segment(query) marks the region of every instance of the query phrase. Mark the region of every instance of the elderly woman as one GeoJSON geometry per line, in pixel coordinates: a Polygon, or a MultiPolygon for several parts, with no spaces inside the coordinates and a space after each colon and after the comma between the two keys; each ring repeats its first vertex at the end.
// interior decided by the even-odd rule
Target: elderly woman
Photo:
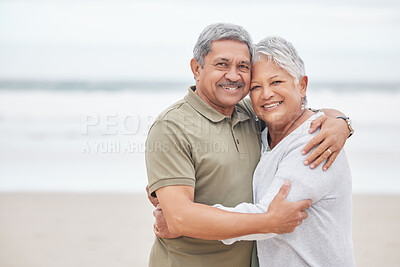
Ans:
{"type": "Polygon", "coordinates": [[[308,130],[312,120],[322,115],[323,111],[315,113],[306,108],[306,94],[308,79],[305,75],[304,64],[291,43],[279,37],[271,37],[263,40],[257,45],[252,77],[250,95],[255,113],[267,123],[267,127],[262,133],[262,155],[253,177],[254,204],[244,203],[240,204],[234,208],[227,208],[220,205],[215,206],[228,211],[246,213],[262,213],[268,210],[269,205],[281,187],[286,181],[290,181],[291,187],[287,200],[294,201],[305,199],[311,199],[313,204],[308,210],[309,217],[291,234],[264,234],[244,236],[222,241],[227,245],[239,240],[257,240],[258,255],[260,266],[354,266],[354,262],[351,229],[351,176],[349,167],[344,151],[340,152],[334,164],[326,172],[320,167],[315,170],[305,167],[302,163],[302,149],[312,138],[317,133],[309,134],[308,130]]]}

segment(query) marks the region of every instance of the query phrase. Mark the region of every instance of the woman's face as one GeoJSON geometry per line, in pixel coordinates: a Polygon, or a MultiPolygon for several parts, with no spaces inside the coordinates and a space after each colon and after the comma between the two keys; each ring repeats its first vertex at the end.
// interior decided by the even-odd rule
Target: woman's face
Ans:
{"type": "Polygon", "coordinates": [[[251,90],[250,95],[255,113],[268,124],[281,125],[287,125],[291,120],[296,120],[301,112],[302,99],[305,95],[308,81],[307,76],[303,76],[297,85],[296,85],[293,77],[285,70],[279,67],[273,62],[269,62],[265,56],[263,59],[253,64],[252,73],[251,90]]]}

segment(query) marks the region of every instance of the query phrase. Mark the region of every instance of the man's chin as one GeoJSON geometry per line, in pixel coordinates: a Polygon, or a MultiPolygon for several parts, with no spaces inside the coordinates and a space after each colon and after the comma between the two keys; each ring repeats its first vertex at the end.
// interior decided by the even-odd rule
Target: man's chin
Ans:
{"type": "Polygon", "coordinates": [[[234,106],[242,100],[245,96],[235,96],[237,97],[229,96],[231,97],[226,97],[222,100],[225,100],[223,101],[226,106],[234,106]]]}

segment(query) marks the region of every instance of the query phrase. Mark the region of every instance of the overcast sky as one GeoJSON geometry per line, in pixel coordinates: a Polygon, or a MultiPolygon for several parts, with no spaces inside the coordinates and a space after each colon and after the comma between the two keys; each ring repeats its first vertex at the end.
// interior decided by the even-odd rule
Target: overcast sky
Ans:
{"type": "Polygon", "coordinates": [[[210,23],[219,22],[229,22],[241,25],[249,31],[255,42],[269,35],[280,35],[293,43],[305,62],[307,73],[313,81],[342,82],[400,82],[400,6],[399,1],[358,1],[354,0],[318,1],[253,1],[249,4],[239,1],[125,1],[118,0],[100,1],[63,1],[59,0],[47,1],[0,1],[0,79],[66,79],[83,80],[164,80],[191,81],[192,77],[189,67],[193,47],[201,30],[210,23]]]}

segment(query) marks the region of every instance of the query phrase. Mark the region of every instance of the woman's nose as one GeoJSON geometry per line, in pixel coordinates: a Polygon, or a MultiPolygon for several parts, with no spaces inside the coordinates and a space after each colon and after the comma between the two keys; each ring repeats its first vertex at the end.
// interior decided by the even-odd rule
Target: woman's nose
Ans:
{"type": "Polygon", "coordinates": [[[272,97],[273,95],[274,97],[274,91],[269,88],[269,86],[265,86],[263,87],[262,88],[262,96],[264,99],[268,99],[272,97]]]}

